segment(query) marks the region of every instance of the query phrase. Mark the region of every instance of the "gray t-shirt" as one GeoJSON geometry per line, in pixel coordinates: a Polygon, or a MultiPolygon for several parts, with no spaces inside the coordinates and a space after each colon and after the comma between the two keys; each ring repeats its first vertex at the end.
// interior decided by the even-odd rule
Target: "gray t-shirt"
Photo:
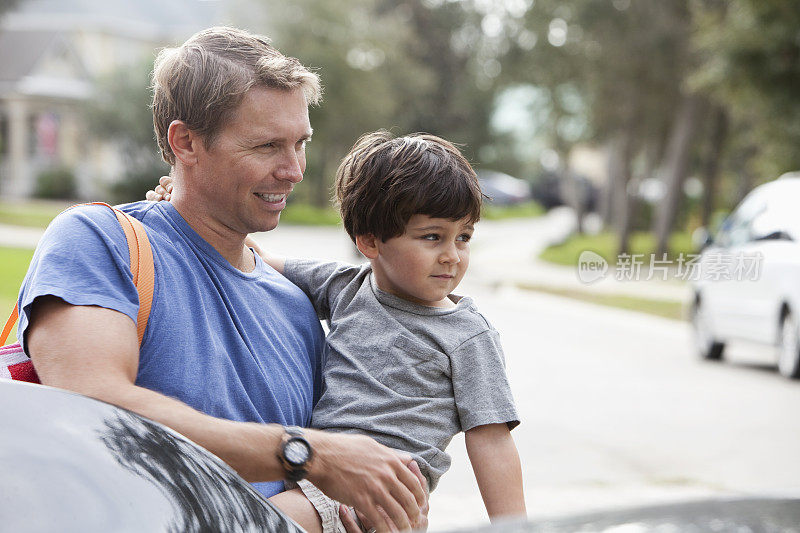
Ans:
{"type": "Polygon", "coordinates": [[[504,357],[497,332],[478,311],[470,297],[450,297],[457,304],[451,308],[428,307],[412,303],[380,290],[376,285],[370,265],[355,266],[343,263],[291,260],[285,264],[284,275],[308,295],[321,319],[327,320],[330,329],[325,346],[322,396],[314,408],[311,423],[313,428],[369,435],[388,447],[412,453],[433,490],[452,461],[444,450],[455,434],[484,424],[507,423],[510,429],[520,424],[504,368],[504,357]]]}

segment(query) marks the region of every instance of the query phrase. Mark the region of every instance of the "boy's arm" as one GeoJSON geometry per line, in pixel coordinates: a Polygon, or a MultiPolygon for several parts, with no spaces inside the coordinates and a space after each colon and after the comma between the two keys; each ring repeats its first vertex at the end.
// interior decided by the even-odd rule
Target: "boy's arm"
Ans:
{"type": "Polygon", "coordinates": [[[466,447],[485,506],[492,521],[501,517],[524,517],[526,513],[520,459],[514,442],[506,423],[480,425],[465,432],[466,447]]]}
{"type": "Polygon", "coordinates": [[[285,258],[278,256],[269,254],[262,250],[249,234],[245,241],[245,245],[254,249],[254,250],[263,260],[280,274],[284,274],[285,258]]]}

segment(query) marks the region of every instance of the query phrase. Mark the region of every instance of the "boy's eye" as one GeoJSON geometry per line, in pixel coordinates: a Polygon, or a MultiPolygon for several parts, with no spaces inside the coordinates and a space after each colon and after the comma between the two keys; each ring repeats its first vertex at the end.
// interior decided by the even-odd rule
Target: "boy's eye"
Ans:
{"type": "Polygon", "coordinates": [[[463,242],[469,242],[471,239],[472,235],[468,234],[462,234],[456,239],[463,242]]]}
{"type": "Polygon", "coordinates": [[[437,234],[427,234],[421,237],[423,240],[427,240],[434,241],[439,239],[439,235],[437,234]]]}

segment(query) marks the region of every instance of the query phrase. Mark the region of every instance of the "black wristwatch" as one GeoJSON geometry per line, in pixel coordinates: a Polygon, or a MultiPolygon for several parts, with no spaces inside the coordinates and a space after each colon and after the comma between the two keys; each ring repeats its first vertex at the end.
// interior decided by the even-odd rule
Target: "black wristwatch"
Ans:
{"type": "Polygon", "coordinates": [[[303,430],[295,426],[284,427],[285,433],[282,440],[280,450],[278,457],[286,471],[286,479],[292,482],[296,482],[304,479],[307,474],[308,466],[312,458],[313,454],[311,446],[304,436],[303,430]]]}

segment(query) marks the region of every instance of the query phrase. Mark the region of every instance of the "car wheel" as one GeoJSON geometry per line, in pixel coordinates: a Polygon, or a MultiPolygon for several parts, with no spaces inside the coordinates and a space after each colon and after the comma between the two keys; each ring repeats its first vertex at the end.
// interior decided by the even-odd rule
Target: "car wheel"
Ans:
{"type": "Polygon", "coordinates": [[[710,327],[707,315],[699,299],[694,302],[691,316],[695,342],[700,357],[705,360],[719,360],[723,358],[724,343],[717,341],[714,337],[710,327]]]}
{"type": "Polygon", "coordinates": [[[788,378],[796,378],[800,377],[800,330],[797,320],[792,312],[787,312],[782,321],[780,333],[780,340],[778,348],[777,359],[779,373],[788,378]]]}

